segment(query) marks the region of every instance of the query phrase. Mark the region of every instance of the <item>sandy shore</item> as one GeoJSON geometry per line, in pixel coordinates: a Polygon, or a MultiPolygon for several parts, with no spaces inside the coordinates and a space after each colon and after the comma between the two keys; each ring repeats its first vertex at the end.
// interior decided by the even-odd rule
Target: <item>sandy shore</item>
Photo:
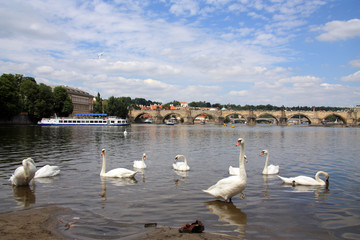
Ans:
{"type": "MultiPolygon", "coordinates": [[[[40,239],[45,240],[61,240],[68,239],[61,235],[60,231],[58,229],[59,226],[66,228],[66,223],[61,222],[61,219],[57,219],[57,215],[64,215],[71,214],[71,209],[63,208],[55,206],[49,206],[47,207],[39,207],[0,214],[0,235],[2,240],[23,239],[32,240],[36,240],[40,239]]],[[[186,240],[224,240],[237,239],[233,236],[212,233],[204,232],[199,234],[195,233],[179,233],[178,228],[164,227],[160,228],[152,228],[144,230],[144,234],[137,234],[136,236],[125,238],[128,239],[140,240],[151,239],[170,239],[175,240],[179,239],[186,240]]]]}
{"type": "Polygon", "coordinates": [[[52,239],[57,240],[61,240],[66,239],[56,230],[57,224],[57,219],[54,217],[57,215],[67,213],[71,213],[71,209],[62,208],[54,206],[48,206],[50,207],[33,208],[25,210],[20,210],[15,212],[3,213],[0,214],[0,235],[2,240],[19,239],[25,239],[32,240],[39,239],[48,240],[52,239]]]}

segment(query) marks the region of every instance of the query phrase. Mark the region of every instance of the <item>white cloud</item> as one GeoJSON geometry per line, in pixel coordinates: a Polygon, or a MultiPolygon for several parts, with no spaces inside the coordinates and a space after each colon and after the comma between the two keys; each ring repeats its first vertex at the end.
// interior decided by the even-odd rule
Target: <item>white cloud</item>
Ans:
{"type": "Polygon", "coordinates": [[[243,97],[247,95],[248,93],[248,91],[246,90],[243,90],[239,91],[230,91],[229,94],[231,96],[239,97],[243,97]]]}
{"type": "Polygon", "coordinates": [[[199,7],[197,1],[189,0],[176,1],[172,0],[172,5],[170,8],[170,12],[176,15],[188,15],[192,16],[198,13],[199,9],[199,7]]]}
{"type": "Polygon", "coordinates": [[[311,76],[295,76],[291,77],[282,79],[279,80],[279,83],[291,83],[295,86],[293,87],[305,87],[312,86],[319,83],[323,81],[323,79],[317,77],[311,76]]]}
{"type": "Polygon", "coordinates": [[[358,71],[354,73],[347,76],[341,78],[342,81],[347,82],[351,82],[360,81],[360,71],[358,71]]]}
{"type": "Polygon", "coordinates": [[[37,67],[34,71],[36,74],[50,74],[55,71],[54,70],[51,66],[50,66],[41,66],[37,67]]]}
{"type": "Polygon", "coordinates": [[[356,59],[351,61],[350,62],[349,64],[353,67],[358,68],[356,67],[360,67],[360,59],[356,59]]]}
{"type": "Polygon", "coordinates": [[[316,38],[320,41],[331,41],[346,40],[351,38],[358,37],[360,36],[360,19],[350,19],[352,20],[344,21],[332,21],[325,24],[325,26],[319,28],[319,30],[325,32],[321,34],[316,38]]]}

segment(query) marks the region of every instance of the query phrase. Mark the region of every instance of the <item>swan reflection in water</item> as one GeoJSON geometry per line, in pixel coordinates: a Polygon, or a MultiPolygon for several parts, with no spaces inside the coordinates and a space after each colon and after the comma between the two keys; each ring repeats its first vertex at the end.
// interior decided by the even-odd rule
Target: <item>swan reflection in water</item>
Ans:
{"type": "Polygon", "coordinates": [[[24,208],[29,206],[35,203],[36,198],[35,195],[35,185],[33,185],[33,189],[31,189],[29,185],[25,186],[12,186],[13,196],[15,201],[18,203],[19,207],[24,208]]]}
{"type": "Polygon", "coordinates": [[[137,172],[142,174],[142,182],[145,183],[146,182],[145,179],[145,169],[136,169],[137,172]]]}
{"type": "Polygon", "coordinates": [[[234,231],[238,231],[243,239],[245,237],[245,233],[247,222],[247,215],[239,209],[231,202],[226,202],[219,200],[213,200],[215,201],[210,201],[205,203],[206,207],[211,211],[209,212],[218,216],[220,222],[226,222],[230,224],[231,225],[239,227],[234,231]]]}
{"type": "Polygon", "coordinates": [[[133,177],[134,178],[114,178],[100,177],[102,186],[102,193],[99,195],[104,199],[102,200],[107,200],[106,195],[106,183],[108,182],[115,186],[120,187],[124,186],[129,185],[137,184],[137,180],[133,177]]]}
{"type": "Polygon", "coordinates": [[[289,191],[299,193],[314,192],[317,200],[326,201],[327,199],[327,194],[329,193],[329,189],[327,187],[321,186],[316,186],[298,185],[294,186],[286,184],[282,184],[281,187],[288,188],[292,189],[289,191]]]}
{"type": "Polygon", "coordinates": [[[264,182],[265,186],[264,195],[266,198],[266,199],[270,199],[270,195],[268,191],[269,190],[269,186],[268,181],[272,179],[277,179],[277,175],[262,175],[264,182]]]}
{"type": "Polygon", "coordinates": [[[182,177],[179,179],[180,178],[175,178],[174,181],[176,185],[180,185],[186,183],[186,179],[188,175],[188,171],[182,171],[172,170],[177,174],[175,175],[182,177]]]}

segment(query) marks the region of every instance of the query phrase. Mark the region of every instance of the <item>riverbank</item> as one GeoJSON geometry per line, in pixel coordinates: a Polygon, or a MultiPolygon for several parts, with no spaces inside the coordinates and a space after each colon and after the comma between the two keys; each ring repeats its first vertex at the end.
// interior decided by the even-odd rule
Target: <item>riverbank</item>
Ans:
{"type": "MultiPolygon", "coordinates": [[[[41,239],[44,240],[61,240],[70,239],[61,234],[60,228],[65,229],[71,227],[71,222],[63,222],[60,216],[63,215],[71,215],[71,209],[54,206],[49,206],[45,207],[39,207],[16,211],[14,212],[0,213],[0,234],[2,240],[22,239],[33,240],[41,239]]],[[[148,228],[142,233],[137,234],[133,236],[128,237],[125,239],[140,240],[152,239],[157,240],[163,239],[182,240],[225,240],[236,239],[236,237],[221,234],[204,232],[199,234],[195,233],[191,234],[187,233],[179,233],[178,228],[166,227],[159,228],[148,228]]]]}

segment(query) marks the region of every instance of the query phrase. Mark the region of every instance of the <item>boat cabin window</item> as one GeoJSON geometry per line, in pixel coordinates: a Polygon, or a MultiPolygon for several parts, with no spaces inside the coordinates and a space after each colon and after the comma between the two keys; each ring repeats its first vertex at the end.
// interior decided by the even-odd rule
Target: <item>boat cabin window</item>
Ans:
{"type": "Polygon", "coordinates": [[[59,123],[63,123],[63,120],[59,120],[59,123]]]}

